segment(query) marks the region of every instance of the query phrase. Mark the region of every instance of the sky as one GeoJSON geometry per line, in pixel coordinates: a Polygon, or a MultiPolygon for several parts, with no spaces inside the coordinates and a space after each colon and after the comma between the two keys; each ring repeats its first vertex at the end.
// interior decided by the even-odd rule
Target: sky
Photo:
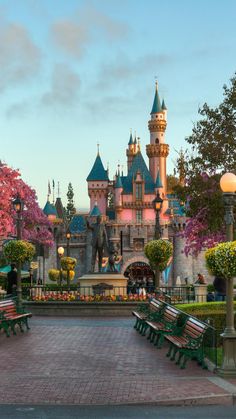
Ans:
{"type": "Polygon", "coordinates": [[[167,166],[167,173],[172,174],[178,150],[188,148],[185,139],[190,135],[194,124],[199,118],[198,109],[206,102],[211,106],[217,106],[223,99],[223,85],[227,84],[236,71],[235,52],[236,48],[236,4],[234,0],[124,0],[0,0],[0,130],[1,160],[20,171],[23,179],[36,190],[40,206],[44,206],[47,198],[48,182],[54,180],[56,187],[60,183],[60,196],[66,206],[66,195],[69,181],[73,184],[75,206],[80,209],[89,208],[86,179],[96,158],[98,142],[104,167],[109,163],[109,173],[111,180],[119,163],[126,171],[126,157],[125,152],[129,139],[130,129],[140,137],[142,151],[145,156],[145,145],[149,143],[148,123],[155,92],[155,80],[158,80],[159,94],[165,101],[168,111],[168,124],[166,132],[166,142],[171,146],[167,166]]]}

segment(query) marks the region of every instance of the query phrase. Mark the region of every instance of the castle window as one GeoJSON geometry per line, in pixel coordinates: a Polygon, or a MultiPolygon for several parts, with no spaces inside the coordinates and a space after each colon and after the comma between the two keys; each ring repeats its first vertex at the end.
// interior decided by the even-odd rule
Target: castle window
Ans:
{"type": "Polygon", "coordinates": [[[141,223],[142,221],[142,210],[136,210],[136,223],[141,223]]]}
{"type": "Polygon", "coordinates": [[[157,137],[155,140],[156,145],[157,144],[159,144],[159,139],[157,137]]]}
{"type": "Polygon", "coordinates": [[[136,183],[136,200],[142,200],[142,184],[140,183],[136,183]]]}

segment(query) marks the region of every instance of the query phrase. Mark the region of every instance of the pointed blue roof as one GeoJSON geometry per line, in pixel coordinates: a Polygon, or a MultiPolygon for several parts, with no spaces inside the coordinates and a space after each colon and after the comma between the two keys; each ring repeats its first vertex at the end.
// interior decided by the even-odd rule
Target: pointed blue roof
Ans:
{"type": "Polygon", "coordinates": [[[57,218],[57,211],[54,205],[52,204],[48,201],[47,202],[43,210],[43,213],[47,216],[51,215],[55,215],[57,218]]]}
{"type": "Polygon", "coordinates": [[[96,217],[94,216],[100,216],[101,214],[100,210],[96,203],[95,204],[93,208],[90,213],[90,216],[96,217]]]}
{"type": "Polygon", "coordinates": [[[107,171],[105,170],[99,154],[100,153],[98,153],[93,166],[86,180],[89,181],[109,181],[107,171]]]}
{"type": "Polygon", "coordinates": [[[159,170],[158,172],[155,184],[155,188],[160,189],[158,188],[163,188],[163,186],[160,175],[160,174],[159,170]]]}
{"type": "Polygon", "coordinates": [[[133,140],[132,133],[130,133],[130,137],[128,145],[132,145],[133,144],[133,140]]]}
{"type": "Polygon", "coordinates": [[[123,193],[132,193],[133,189],[133,179],[136,175],[138,171],[141,173],[145,183],[145,193],[154,193],[155,191],[155,185],[153,181],[152,177],[147,167],[142,155],[140,151],[139,151],[134,158],[132,164],[126,177],[121,177],[121,179],[123,186],[123,193]]]}
{"type": "Polygon", "coordinates": [[[164,99],[162,101],[162,107],[161,105],[162,109],[163,110],[167,110],[167,107],[166,107],[164,99]]]}
{"type": "Polygon", "coordinates": [[[84,216],[77,214],[75,214],[72,219],[69,225],[69,230],[72,234],[81,233],[85,231],[86,229],[86,224],[84,216]]]}
{"type": "Polygon", "coordinates": [[[137,142],[136,133],[135,135],[134,142],[132,143],[137,144],[137,142]]]}
{"type": "Polygon", "coordinates": [[[119,189],[117,188],[123,188],[123,186],[120,175],[118,172],[118,176],[117,176],[115,184],[115,188],[119,189]]]}
{"type": "Polygon", "coordinates": [[[158,88],[156,84],[156,88],[155,95],[153,105],[151,113],[152,114],[160,112],[162,112],[162,108],[158,92],[158,88]]]}

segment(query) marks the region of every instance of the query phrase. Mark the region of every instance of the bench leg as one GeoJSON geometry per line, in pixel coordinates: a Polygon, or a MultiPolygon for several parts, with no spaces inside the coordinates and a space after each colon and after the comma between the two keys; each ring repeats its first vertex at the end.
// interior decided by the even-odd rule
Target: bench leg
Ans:
{"type": "Polygon", "coordinates": [[[7,337],[10,337],[9,326],[5,324],[4,323],[3,328],[5,333],[7,337]]]}
{"type": "Polygon", "coordinates": [[[170,357],[172,352],[173,346],[170,342],[169,344],[169,348],[167,353],[166,356],[166,357],[170,357]]]}
{"type": "Polygon", "coordinates": [[[146,331],[148,327],[148,326],[144,321],[142,331],[142,336],[145,336],[146,335],[146,331]]]}
{"type": "Polygon", "coordinates": [[[181,365],[180,363],[180,367],[181,369],[185,369],[186,367],[186,363],[188,359],[186,355],[185,354],[181,354],[183,355],[183,361],[181,365]]]}
{"type": "Polygon", "coordinates": [[[159,335],[156,331],[154,335],[154,340],[153,341],[154,345],[158,347],[158,344],[160,335],[159,335]]]}
{"type": "Polygon", "coordinates": [[[173,347],[172,355],[170,356],[170,360],[174,361],[175,359],[175,357],[178,351],[178,348],[174,346],[173,347]]]}
{"type": "Polygon", "coordinates": [[[134,325],[134,328],[137,329],[138,323],[138,319],[136,317],[136,321],[134,325]]]}
{"type": "Polygon", "coordinates": [[[152,329],[150,340],[151,343],[154,343],[155,341],[155,339],[156,335],[154,330],[152,329]]]}
{"type": "Polygon", "coordinates": [[[15,327],[16,324],[13,320],[10,325],[11,330],[14,336],[15,334],[16,336],[16,332],[15,327]]]}
{"type": "Polygon", "coordinates": [[[162,333],[158,334],[160,335],[156,335],[158,336],[157,340],[157,344],[156,345],[158,349],[162,348],[164,340],[164,337],[162,333]]]}
{"type": "Polygon", "coordinates": [[[20,330],[23,334],[24,332],[24,330],[22,326],[22,322],[20,320],[19,324],[20,330]]]}
{"type": "Polygon", "coordinates": [[[150,327],[149,329],[149,333],[147,337],[148,341],[149,340],[151,339],[152,331],[150,327]]]}
{"type": "Polygon", "coordinates": [[[177,361],[176,362],[175,361],[176,365],[180,365],[182,357],[183,357],[183,354],[180,352],[179,352],[177,361]]]}
{"type": "Polygon", "coordinates": [[[25,321],[26,329],[29,330],[30,330],[29,323],[28,325],[28,320],[26,317],[25,321]]]}

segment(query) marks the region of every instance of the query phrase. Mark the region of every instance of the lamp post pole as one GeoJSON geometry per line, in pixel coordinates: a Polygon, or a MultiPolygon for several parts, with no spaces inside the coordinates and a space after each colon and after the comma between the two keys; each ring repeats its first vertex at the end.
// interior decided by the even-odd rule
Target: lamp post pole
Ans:
{"type": "MultiPolygon", "coordinates": [[[[16,212],[16,226],[17,240],[21,240],[22,238],[22,215],[24,204],[25,203],[21,200],[19,196],[17,196],[17,198],[13,201],[13,205],[14,209],[16,212]]],[[[22,293],[21,274],[21,262],[17,260],[17,298],[19,307],[21,307],[22,303],[22,293]]]]}
{"type": "Polygon", "coordinates": [[[67,231],[66,235],[67,243],[67,257],[71,256],[70,255],[70,243],[71,235],[70,231],[67,231]]]}
{"type": "MultiPolygon", "coordinates": [[[[162,206],[163,201],[161,197],[160,196],[159,190],[157,190],[157,194],[154,200],[153,201],[153,206],[156,213],[155,224],[155,226],[154,239],[157,240],[161,238],[162,234],[160,223],[160,213],[162,206]]],[[[157,268],[155,270],[155,288],[159,288],[160,286],[160,271],[157,266],[157,268]]]]}
{"type": "MultiPolygon", "coordinates": [[[[222,365],[219,371],[221,375],[228,376],[236,376],[236,333],[234,325],[234,302],[233,297],[234,281],[233,277],[226,280],[226,326],[224,331],[222,335],[223,341],[223,358],[222,365]]],[[[221,188],[223,192],[223,200],[225,208],[226,237],[227,242],[233,241],[233,228],[234,218],[233,211],[235,200],[236,180],[236,176],[231,173],[226,173],[221,177],[220,184],[221,188]]]]}
{"type": "Polygon", "coordinates": [[[62,283],[62,270],[61,263],[61,259],[64,253],[64,248],[61,246],[60,246],[57,251],[58,253],[60,264],[60,271],[59,284],[61,287],[62,283]]]}

